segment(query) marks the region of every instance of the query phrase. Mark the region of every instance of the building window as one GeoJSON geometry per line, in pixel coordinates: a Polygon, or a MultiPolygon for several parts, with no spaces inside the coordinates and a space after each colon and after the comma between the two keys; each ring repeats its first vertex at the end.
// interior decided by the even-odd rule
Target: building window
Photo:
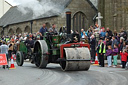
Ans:
{"type": "Polygon", "coordinates": [[[85,24],[88,22],[85,22],[86,18],[85,14],[81,12],[77,12],[73,17],[73,31],[76,31],[77,30],[80,34],[81,30],[81,29],[85,29],[85,24]]]}

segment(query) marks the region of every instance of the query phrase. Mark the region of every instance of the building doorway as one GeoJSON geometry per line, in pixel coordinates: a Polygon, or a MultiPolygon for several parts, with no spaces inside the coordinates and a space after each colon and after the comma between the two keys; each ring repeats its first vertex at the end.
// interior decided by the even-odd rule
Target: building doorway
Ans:
{"type": "Polygon", "coordinates": [[[22,34],[22,30],[18,27],[16,30],[17,35],[18,34],[22,34]]]}
{"type": "Polygon", "coordinates": [[[24,32],[30,33],[30,27],[28,26],[26,26],[24,30],[24,32]]]}
{"type": "Polygon", "coordinates": [[[14,33],[14,31],[11,27],[8,32],[10,34],[8,35],[13,35],[14,33]]]}

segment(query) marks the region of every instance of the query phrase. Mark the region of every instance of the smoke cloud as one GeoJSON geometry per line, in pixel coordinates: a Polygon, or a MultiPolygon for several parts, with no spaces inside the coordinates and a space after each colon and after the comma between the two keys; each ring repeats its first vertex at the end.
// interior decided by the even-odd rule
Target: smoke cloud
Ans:
{"type": "MultiPolygon", "coordinates": [[[[64,7],[59,4],[54,3],[52,0],[40,0],[40,2],[37,0],[14,0],[15,2],[21,4],[17,6],[19,11],[20,11],[24,14],[26,14],[31,10],[33,13],[33,18],[36,18],[48,12],[49,11],[53,11],[57,13],[61,13],[61,10],[64,10],[64,7]]],[[[48,13],[50,14],[46,14],[50,16],[52,14],[48,13]]]]}

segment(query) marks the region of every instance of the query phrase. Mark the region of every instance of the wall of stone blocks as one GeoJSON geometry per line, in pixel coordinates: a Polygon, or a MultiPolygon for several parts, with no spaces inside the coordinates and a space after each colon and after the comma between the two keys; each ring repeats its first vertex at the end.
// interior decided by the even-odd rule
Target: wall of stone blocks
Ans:
{"type": "Polygon", "coordinates": [[[76,13],[80,11],[84,13],[86,15],[87,21],[85,22],[86,26],[86,31],[88,29],[90,25],[94,25],[93,17],[96,15],[96,11],[92,8],[90,4],[87,4],[89,3],[85,0],[72,0],[72,2],[70,4],[67,8],[71,10],[72,14],[72,29],[73,27],[73,17],[76,13]]]}
{"type": "Polygon", "coordinates": [[[128,0],[99,0],[99,10],[103,15],[104,18],[102,24],[103,22],[103,26],[108,27],[110,27],[111,30],[115,30],[120,31],[121,28],[124,28],[124,30],[128,30],[128,23],[127,25],[128,21],[128,0]]]}
{"type": "MultiPolygon", "coordinates": [[[[87,30],[88,29],[90,25],[94,25],[93,18],[95,16],[96,12],[90,5],[86,0],[72,0],[72,2],[67,6],[67,10],[68,8],[72,13],[72,17],[71,15],[72,19],[72,25],[71,23],[72,27],[73,30],[73,17],[76,13],[80,11],[81,12],[82,12],[86,15],[87,21],[88,22],[85,22],[87,30]]],[[[38,32],[40,28],[41,28],[43,23],[49,23],[50,25],[55,24],[56,24],[56,26],[58,29],[59,32],[59,28],[65,26],[66,26],[66,16],[65,11],[62,13],[63,14],[57,17],[44,18],[44,19],[33,20],[33,23],[32,27],[33,33],[34,33],[38,32]]],[[[16,24],[10,25],[6,27],[4,33],[5,35],[9,34],[10,29],[12,29],[16,35],[16,33],[17,28],[20,28],[22,32],[23,35],[26,26],[29,26],[31,29],[31,25],[30,21],[27,22],[25,22],[16,24]]]]}

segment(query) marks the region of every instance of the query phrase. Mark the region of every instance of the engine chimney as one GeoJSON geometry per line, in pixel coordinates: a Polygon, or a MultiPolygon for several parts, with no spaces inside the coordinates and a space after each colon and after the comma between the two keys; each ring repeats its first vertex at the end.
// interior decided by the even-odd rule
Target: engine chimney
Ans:
{"type": "Polygon", "coordinates": [[[71,34],[71,13],[72,12],[68,11],[66,13],[66,18],[67,30],[67,34],[71,34]]]}

